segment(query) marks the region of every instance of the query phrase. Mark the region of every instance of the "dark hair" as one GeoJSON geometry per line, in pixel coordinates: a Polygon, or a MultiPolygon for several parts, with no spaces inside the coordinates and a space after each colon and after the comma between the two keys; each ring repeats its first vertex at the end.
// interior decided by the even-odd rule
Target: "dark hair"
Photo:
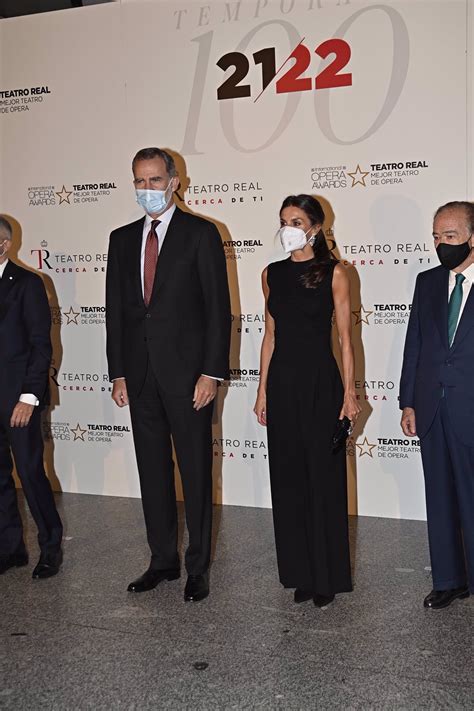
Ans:
{"type": "Polygon", "coordinates": [[[5,217],[1,216],[0,217],[0,230],[6,233],[7,235],[7,239],[11,240],[12,238],[12,227],[10,223],[5,217]]]}
{"type": "MultiPolygon", "coordinates": [[[[330,251],[326,241],[325,235],[321,227],[319,231],[315,236],[315,240],[312,246],[314,254],[314,261],[312,261],[302,278],[304,285],[308,288],[316,288],[329,272],[333,262],[337,261],[330,251]]],[[[288,207],[296,207],[302,210],[310,220],[312,225],[318,224],[323,225],[325,219],[325,215],[322,206],[316,198],[306,194],[301,194],[297,195],[291,195],[285,198],[280,209],[280,215],[283,210],[288,207]]]]}
{"type": "Polygon", "coordinates": [[[157,158],[161,158],[164,162],[169,176],[174,178],[177,174],[177,171],[173,157],[166,151],[156,147],[149,147],[138,150],[132,161],[132,171],[134,168],[136,163],[143,160],[151,160],[157,158]]]}
{"type": "Polygon", "coordinates": [[[439,216],[443,212],[449,210],[456,210],[460,209],[465,212],[466,220],[468,229],[471,234],[474,234],[474,203],[466,201],[451,201],[439,207],[435,212],[434,219],[439,216]]]}

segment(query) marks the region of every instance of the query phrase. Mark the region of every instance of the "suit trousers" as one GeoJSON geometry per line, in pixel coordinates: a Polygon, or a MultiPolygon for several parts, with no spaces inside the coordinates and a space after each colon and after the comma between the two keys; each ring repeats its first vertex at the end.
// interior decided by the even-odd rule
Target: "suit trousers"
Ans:
{"type": "Polygon", "coordinates": [[[185,501],[186,520],[189,536],[189,543],[185,556],[185,566],[189,575],[199,575],[207,570],[210,560],[212,517],[212,403],[198,411],[193,409],[192,394],[185,397],[174,396],[163,390],[156,377],[149,362],[143,387],[138,395],[130,397],[130,409],[134,441],[148,542],[151,550],[151,569],[179,568],[176,500],[172,446],[173,441],[181,477],[185,501]]]}
{"type": "Polygon", "coordinates": [[[450,421],[446,404],[449,392],[441,400],[435,419],[429,431],[420,441],[425,483],[428,528],[433,584],[434,590],[446,590],[469,585],[471,592],[474,592],[474,434],[472,448],[460,442],[450,421]]]}
{"type": "Polygon", "coordinates": [[[0,554],[10,554],[24,549],[22,520],[18,508],[16,491],[13,476],[13,467],[12,452],[14,458],[18,475],[33,518],[38,529],[38,542],[42,553],[56,553],[60,549],[63,531],[61,520],[57,511],[51,486],[44,469],[43,458],[44,447],[41,429],[41,412],[39,407],[35,407],[28,426],[11,428],[9,422],[15,403],[8,402],[0,405],[0,554]]]}

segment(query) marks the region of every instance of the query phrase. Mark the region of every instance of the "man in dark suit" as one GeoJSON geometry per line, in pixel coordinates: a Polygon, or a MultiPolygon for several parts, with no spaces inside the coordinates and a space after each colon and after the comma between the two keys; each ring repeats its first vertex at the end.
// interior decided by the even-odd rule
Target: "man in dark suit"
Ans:
{"type": "Polygon", "coordinates": [[[425,483],[428,528],[433,584],[433,590],[424,600],[425,608],[438,609],[448,606],[455,599],[468,597],[474,590],[474,290],[474,204],[467,202],[451,202],[439,208],[434,216],[433,237],[441,265],[418,275],[406,339],[400,389],[401,425],[406,437],[418,436],[420,440],[425,483]]]}
{"type": "Polygon", "coordinates": [[[28,557],[23,538],[22,522],[18,508],[13,472],[12,452],[29,508],[38,528],[38,540],[41,552],[40,559],[33,572],[33,578],[47,578],[58,573],[61,559],[62,525],[55,504],[50,484],[46,476],[43,463],[43,444],[41,428],[41,412],[48,398],[48,380],[52,348],[50,338],[50,311],[44,285],[39,276],[16,265],[7,256],[12,244],[12,231],[10,223],[0,216],[0,358],[3,366],[0,375],[0,575],[11,568],[27,565],[28,557]]]}
{"type": "Polygon", "coordinates": [[[177,549],[177,518],[171,438],[175,448],[183,486],[189,542],[185,557],[188,576],[184,596],[186,601],[199,601],[209,594],[208,570],[210,558],[212,512],[212,446],[211,417],[218,381],[228,377],[231,314],[224,252],[217,228],[207,220],[182,211],[173,203],[173,192],[178,189],[179,181],[172,156],[156,147],[137,152],[132,164],[137,200],[146,212],[146,217],[115,230],[110,237],[106,285],[107,354],[110,378],[113,382],[112,398],[118,406],[130,405],[132,426],[151,561],[148,570],[128,586],[130,592],[143,592],[154,588],[163,580],[180,578],[180,564],[177,549]]]}

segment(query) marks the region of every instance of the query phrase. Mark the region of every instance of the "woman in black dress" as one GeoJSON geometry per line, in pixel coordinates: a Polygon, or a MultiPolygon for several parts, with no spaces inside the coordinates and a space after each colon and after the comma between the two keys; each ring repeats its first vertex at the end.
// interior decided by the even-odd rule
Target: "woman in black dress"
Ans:
{"type": "Polygon", "coordinates": [[[254,410],[260,424],[267,426],[274,525],[280,582],[287,588],[295,588],[295,603],[311,599],[318,608],[329,604],[337,593],[352,590],[348,537],[346,461],[344,447],[334,454],[332,450],[332,439],[338,420],[346,416],[354,423],[360,411],[354,388],[354,359],[351,338],[351,315],[349,282],[345,269],[330,253],[322,229],[324,213],[318,200],[308,195],[286,197],[280,211],[280,236],[284,250],[291,253],[288,259],[270,264],[263,272],[262,281],[266,304],[266,324],[261,353],[260,385],[254,410]],[[334,313],[342,352],[343,382],[331,348],[332,313],[334,313]]]}

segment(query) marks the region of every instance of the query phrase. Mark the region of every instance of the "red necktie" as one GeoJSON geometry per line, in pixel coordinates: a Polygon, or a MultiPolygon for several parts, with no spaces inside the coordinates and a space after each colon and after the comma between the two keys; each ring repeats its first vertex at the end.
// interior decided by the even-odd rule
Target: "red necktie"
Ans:
{"type": "Polygon", "coordinates": [[[152,293],[158,257],[158,238],[155,230],[157,225],[160,224],[160,220],[153,220],[146,240],[144,262],[144,302],[147,307],[149,305],[152,293]]]}

